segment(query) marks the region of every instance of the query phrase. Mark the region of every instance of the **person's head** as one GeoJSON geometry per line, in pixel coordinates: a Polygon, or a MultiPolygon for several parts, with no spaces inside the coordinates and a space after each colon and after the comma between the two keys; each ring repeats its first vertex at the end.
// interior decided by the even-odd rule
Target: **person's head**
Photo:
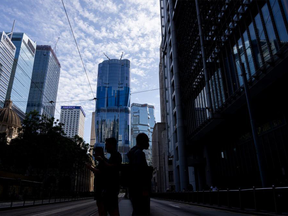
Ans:
{"type": "Polygon", "coordinates": [[[116,151],[117,151],[117,140],[113,137],[109,138],[108,137],[105,141],[105,147],[108,153],[110,153],[116,151]]]}
{"type": "Polygon", "coordinates": [[[104,151],[102,147],[95,147],[94,150],[94,157],[95,157],[99,156],[104,157],[104,151]]]}
{"type": "Polygon", "coordinates": [[[144,133],[141,133],[137,135],[136,140],[136,145],[142,149],[148,149],[149,147],[149,140],[148,136],[144,133]]]}

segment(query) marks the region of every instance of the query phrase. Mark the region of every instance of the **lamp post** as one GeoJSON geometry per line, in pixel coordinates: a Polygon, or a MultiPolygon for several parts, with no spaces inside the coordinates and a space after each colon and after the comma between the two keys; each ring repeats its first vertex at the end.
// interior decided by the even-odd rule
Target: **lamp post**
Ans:
{"type": "Polygon", "coordinates": [[[249,87],[248,87],[246,74],[244,64],[245,63],[241,62],[241,75],[243,78],[243,83],[245,94],[247,105],[248,110],[249,114],[250,122],[252,132],[253,140],[255,148],[256,154],[259,170],[262,187],[266,187],[267,185],[267,180],[266,175],[267,177],[266,170],[264,165],[263,154],[263,146],[259,144],[259,141],[257,132],[254,120],[254,115],[252,111],[251,105],[251,101],[249,87]]]}

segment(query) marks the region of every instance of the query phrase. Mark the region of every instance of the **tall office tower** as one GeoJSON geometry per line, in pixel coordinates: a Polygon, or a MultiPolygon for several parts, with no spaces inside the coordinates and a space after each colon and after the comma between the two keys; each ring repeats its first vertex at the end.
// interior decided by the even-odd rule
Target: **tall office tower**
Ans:
{"type": "Polygon", "coordinates": [[[149,148],[150,149],[146,150],[145,149],[146,159],[150,166],[151,164],[152,166],[152,136],[153,130],[155,123],[154,107],[153,105],[143,104],[132,103],[131,108],[131,147],[132,147],[136,145],[136,138],[139,133],[146,133],[149,138],[149,148]]]}
{"type": "Polygon", "coordinates": [[[118,150],[122,155],[122,161],[127,162],[128,160],[126,154],[130,148],[130,127],[129,129],[130,121],[130,60],[122,60],[112,59],[110,60],[106,60],[99,64],[98,71],[97,94],[95,122],[96,136],[96,146],[104,146],[106,138],[115,137],[118,141],[118,150]]]}
{"type": "Polygon", "coordinates": [[[11,40],[8,35],[4,32],[0,33],[0,108],[3,108],[4,106],[5,101],[9,82],[14,60],[16,49],[15,45],[11,42],[11,40]]]}
{"type": "Polygon", "coordinates": [[[95,131],[95,112],[92,112],[91,128],[90,139],[90,148],[93,148],[94,145],[96,140],[95,131]]]}
{"type": "Polygon", "coordinates": [[[7,92],[6,99],[11,99],[13,102],[13,110],[17,113],[22,121],[25,117],[26,110],[28,99],[32,76],[33,67],[35,55],[36,47],[36,43],[31,40],[25,33],[13,33],[12,41],[16,48],[16,52],[14,62],[7,92]]]}
{"type": "MultiPolygon", "coordinates": [[[[95,112],[92,112],[91,128],[90,139],[89,153],[93,159],[93,149],[95,142],[96,139],[95,134],[95,112]]],[[[94,178],[95,176],[93,172],[90,172],[90,184],[89,191],[94,191],[94,178]]],[[[95,161],[94,160],[92,161],[93,165],[95,165],[95,161]]]]}
{"type": "Polygon", "coordinates": [[[196,190],[204,189],[205,185],[221,187],[249,187],[256,185],[265,186],[275,184],[288,185],[286,174],[288,169],[288,164],[281,162],[287,160],[288,151],[286,147],[288,140],[287,136],[288,128],[286,123],[288,118],[286,101],[282,99],[287,88],[288,75],[287,71],[288,65],[288,2],[283,0],[251,1],[247,0],[233,1],[206,1],[196,0],[186,1],[160,0],[161,12],[162,37],[161,50],[163,76],[165,80],[165,99],[169,149],[173,159],[175,185],[177,192],[186,188],[191,176],[196,180],[196,190]],[[247,75],[241,76],[242,72],[247,75]],[[194,177],[190,174],[195,173],[194,177]]]}
{"type": "Polygon", "coordinates": [[[73,137],[76,135],[77,135],[82,138],[84,137],[84,128],[85,118],[86,116],[84,111],[81,106],[61,106],[60,122],[64,124],[64,131],[67,136],[72,138],[73,137]]]}
{"type": "Polygon", "coordinates": [[[30,89],[26,113],[34,110],[38,111],[40,115],[44,115],[50,118],[54,117],[55,109],[55,104],[57,96],[58,87],[60,74],[60,67],[61,67],[56,55],[51,47],[46,45],[37,45],[35,59],[33,68],[32,81],[30,89]]]}

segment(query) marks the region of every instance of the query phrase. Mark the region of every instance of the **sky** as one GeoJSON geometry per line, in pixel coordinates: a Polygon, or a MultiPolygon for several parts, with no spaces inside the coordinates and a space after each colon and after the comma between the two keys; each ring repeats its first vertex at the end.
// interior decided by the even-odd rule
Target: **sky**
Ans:
{"type": "Polygon", "coordinates": [[[92,113],[95,109],[95,101],[91,100],[96,96],[98,64],[107,59],[104,53],[111,59],[120,59],[123,51],[123,59],[129,59],[131,64],[131,103],[147,103],[155,106],[155,114],[156,122],[160,122],[160,104],[158,71],[159,65],[159,51],[161,36],[159,0],[63,0],[86,69],[86,74],[81,62],[61,0],[1,0],[0,9],[1,18],[0,25],[0,31],[10,32],[15,19],[15,25],[14,32],[24,32],[38,45],[50,45],[55,51],[61,66],[60,78],[56,105],[55,118],[60,119],[61,106],[82,106],[86,114],[84,139],[88,144],[90,140],[91,122],[92,113]]]}

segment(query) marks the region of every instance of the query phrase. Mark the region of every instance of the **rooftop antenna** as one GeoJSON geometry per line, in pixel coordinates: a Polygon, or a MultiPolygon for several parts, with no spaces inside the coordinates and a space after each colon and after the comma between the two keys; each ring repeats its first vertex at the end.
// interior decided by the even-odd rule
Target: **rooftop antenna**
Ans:
{"type": "Polygon", "coordinates": [[[12,40],[13,33],[15,24],[16,21],[14,19],[12,29],[10,33],[6,35],[9,36],[10,34],[10,40],[12,40]]]}
{"type": "Polygon", "coordinates": [[[60,35],[57,39],[57,40],[53,49],[56,54],[56,50],[57,44],[60,38],[60,35]]]}
{"type": "Polygon", "coordinates": [[[120,58],[121,61],[123,56],[123,51],[120,58]]]}
{"type": "Polygon", "coordinates": [[[104,52],[103,54],[110,60],[110,59],[104,52]]]}

